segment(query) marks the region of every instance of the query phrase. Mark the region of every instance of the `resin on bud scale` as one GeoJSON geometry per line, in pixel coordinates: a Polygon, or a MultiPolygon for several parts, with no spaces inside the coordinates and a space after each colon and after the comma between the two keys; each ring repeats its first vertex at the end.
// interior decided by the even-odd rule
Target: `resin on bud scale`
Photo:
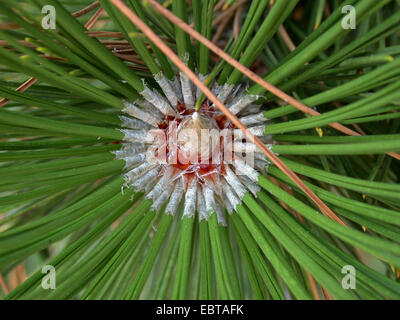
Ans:
{"type": "MultiPolygon", "coordinates": [[[[183,200],[183,216],[194,217],[197,211],[200,220],[207,220],[210,214],[216,213],[220,224],[225,224],[223,206],[231,214],[248,191],[256,195],[259,190],[257,183],[259,175],[269,163],[263,155],[259,154],[255,145],[247,141],[244,133],[234,127],[232,123],[207,98],[203,101],[199,110],[195,110],[194,104],[201,92],[182,74],[172,82],[162,74],[153,76],[165,95],[145,85],[141,94],[145,100],[133,102],[126,102],[123,111],[126,115],[120,117],[122,122],[124,137],[121,150],[113,151],[117,159],[122,159],[126,162],[125,187],[132,187],[137,191],[143,191],[153,202],[152,209],[158,211],[164,208],[164,213],[173,215],[183,200]]],[[[270,143],[270,137],[263,137],[267,121],[257,106],[251,104],[259,97],[247,94],[241,87],[226,84],[221,86],[215,84],[211,89],[221,102],[225,103],[233,114],[237,115],[253,134],[260,137],[266,143],[270,143]]],[[[206,79],[204,75],[199,75],[200,79],[206,79]]]]}

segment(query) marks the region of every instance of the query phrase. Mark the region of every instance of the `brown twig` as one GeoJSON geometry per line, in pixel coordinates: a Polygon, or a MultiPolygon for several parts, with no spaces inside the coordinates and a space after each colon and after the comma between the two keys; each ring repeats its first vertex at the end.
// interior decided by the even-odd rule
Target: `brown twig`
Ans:
{"type": "Polygon", "coordinates": [[[143,61],[135,55],[126,55],[115,52],[114,51],[114,55],[123,60],[131,62],[145,66],[143,65],[145,65],[143,61]]]}
{"type": "MultiPolygon", "coordinates": [[[[210,101],[214,103],[219,110],[224,113],[227,118],[238,128],[244,132],[248,139],[252,142],[281,170],[307,195],[308,195],[321,211],[324,214],[340,224],[345,226],[345,223],[310,189],[302,182],[300,178],[281,161],[271,150],[266,147],[260,139],[247,130],[246,126],[233,114],[231,112],[215,95],[196,75],[184,62],[180,60],[178,56],[156,35],[150,27],[149,27],[120,0],[111,0],[112,3],[123,13],[165,54],[181,71],[185,73],[188,77],[207,97],[210,101]]],[[[154,1],[148,1],[160,12],[158,5],[160,5],[154,1]]],[[[211,42],[213,48],[215,51],[215,46],[211,42]]],[[[209,45],[210,44],[210,40],[207,40],[209,45]]],[[[179,19],[178,19],[180,22],[185,23],[179,19]]],[[[203,38],[200,34],[201,39],[203,38]]]]}
{"type": "MultiPolygon", "coordinates": [[[[30,48],[34,48],[36,46],[32,43],[24,40],[20,40],[19,42],[18,40],[18,43],[25,46],[30,48]]],[[[0,40],[0,46],[7,47],[11,47],[11,44],[8,42],[4,40],[0,40]]]]}
{"type": "Polygon", "coordinates": [[[222,13],[216,18],[214,19],[212,23],[212,27],[214,27],[222,22],[225,18],[229,16],[239,7],[247,1],[248,0],[240,0],[237,2],[228,9],[222,13]]]}
{"type": "MultiPolygon", "coordinates": [[[[242,73],[265,89],[289,104],[294,106],[294,107],[307,114],[313,116],[318,116],[320,113],[302,103],[266,81],[262,78],[241,64],[224,51],[214,44],[172,13],[158,4],[155,0],[146,0],[158,11],[176,25],[189,34],[194,38],[206,46],[211,50],[242,73]]],[[[347,135],[354,136],[360,136],[359,133],[339,123],[335,122],[328,125],[347,135]]],[[[393,153],[386,153],[398,160],[400,160],[400,155],[393,153]]]]}
{"type": "MultiPolygon", "coordinates": [[[[308,107],[266,81],[246,67],[241,64],[221,49],[216,46],[209,40],[193,29],[169,11],[161,7],[153,0],[146,0],[150,3],[163,15],[169,19],[172,22],[188,33],[197,40],[201,42],[211,50],[252,80],[286,102],[294,106],[305,113],[314,116],[319,115],[319,113],[313,109],[308,107]]],[[[332,126],[339,127],[343,130],[350,133],[351,130],[337,123],[332,124],[332,126]]]]}
{"type": "MultiPolygon", "coordinates": [[[[16,89],[16,91],[20,92],[24,92],[25,91],[30,87],[37,82],[37,79],[36,79],[32,77],[30,78],[16,89]]],[[[8,99],[4,98],[0,100],[0,107],[2,107],[8,103],[9,101],[8,99]]]]}
{"type": "Polygon", "coordinates": [[[16,30],[21,28],[18,24],[10,22],[5,22],[7,23],[0,23],[0,30],[16,30]]]}
{"type": "Polygon", "coordinates": [[[113,38],[124,38],[124,34],[120,32],[102,31],[89,31],[87,32],[86,32],[89,37],[96,37],[113,38]]]}
{"type": "Polygon", "coordinates": [[[243,6],[239,6],[239,7],[236,11],[234,19],[233,28],[233,30],[235,41],[237,41],[239,37],[240,29],[240,20],[241,14],[243,10],[243,6]]]}
{"type": "Polygon", "coordinates": [[[100,5],[99,1],[95,1],[95,2],[84,8],[80,10],[73,13],[71,14],[75,17],[78,17],[82,16],[91,11],[95,9],[100,6],[100,5]]]}
{"type": "Polygon", "coordinates": [[[112,49],[124,49],[122,50],[128,49],[133,50],[133,48],[129,45],[125,45],[125,44],[123,45],[105,45],[107,48],[112,49]]]}
{"type": "Polygon", "coordinates": [[[222,0],[218,2],[214,7],[214,13],[220,10],[224,5],[226,1],[227,0],[222,0]]]}
{"type": "Polygon", "coordinates": [[[23,262],[22,262],[13,269],[10,273],[10,289],[13,290],[26,280],[26,272],[25,267],[23,262]]]}
{"type": "Polygon", "coordinates": [[[307,277],[309,281],[312,292],[315,300],[320,300],[319,293],[318,295],[318,290],[314,279],[310,273],[306,270],[305,269],[307,277]]]}
{"type": "MultiPolygon", "coordinates": [[[[352,125],[355,129],[360,135],[366,135],[366,133],[361,129],[362,128],[357,125],[359,124],[352,124],[352,125]]],[[[342,107],[341,103],[335,101],[334,103],[333,101],[333,105],[338,109],[342,107]]]]}
{"type": "Polygon", "coordinates": [[[283,40],[289,49],[290,51],[294,51],[296,48],[296,47],[288,34],[283,24],[279,27],[279,33],[281,36],[283,40]]]}
{"type": "Polygon", "coordinates": [[[85,25],[86,30],[87,29],[91,29],[95,24],[102,14],[105,12],[103,8],[99,8],[96,12],[89,20],[85,25]]]}
{"type": "Polygon", "coordinates": [[[105,45],[123,45],[130,46],[129,42],[125,40],[101,40],[99,41],[105,45]]]}
{"type": "Polygon", "coordinates": [[[8,294],[9,293],[9,289],[6,282],[1,273],[0,274],[0,285],[2,288],[5,294],[8,294]]]}
{"type": "Polygon", "coordinates": [[[328,17],[332,14],[330,7],[328,2],[325,3],[324,12],[325,16],[328,17]]]}
{"type": "Polygon", "coordinates": [[[216,44],[220,38],[227,26],[231,19],[233,15],[233,11],[232,13],[226,16],[224,20],[222,20],[213,38],[212,37],[212,42],[216,44]]]}
{"type": "Polygon", "coordinates": [[[334,300],[333,298],[326,289],[322,287],[322,291],[324,296],[326,300],[334,300]]]}

